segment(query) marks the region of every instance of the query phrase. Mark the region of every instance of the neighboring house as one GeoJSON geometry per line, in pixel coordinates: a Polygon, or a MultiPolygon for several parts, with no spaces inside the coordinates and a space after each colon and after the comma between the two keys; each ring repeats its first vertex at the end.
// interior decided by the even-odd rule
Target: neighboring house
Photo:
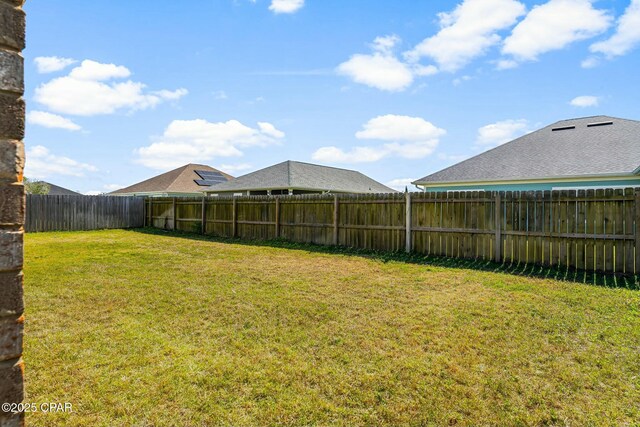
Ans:
{"type": "Polygon", "coordinates": [[[607,116],[595,116],[560,121],[497,147],[413,182],[418,188],[428,191],[512,190],[517,191],[567,189],[619,188],[640,185],[640,121],[615,118],[607,116]]]}
{"type": "Polygon", "coordinates": [[[43,183],[49,186],[49,191],[46,195],[82,195],[82,194],[62,187],[43,181],[37,181],[43,183]]]}
{"type": "Polygon", "coordinates": [[[194,164],[189,164],[146,180],[122,189],[111,192],[110,195],[123,196],[150,196],[154,197],[181,196],[202,196],[202,190],[207,188],[211,185],[233,179],[233,177],[225,173],[206,165],[194,164]]]}
{"type": "Polygon", "coordinates": [[[214,185],[204,190],[209,195],[279,195],[302,194],[337,193],[386,193],[396,191],[356,171],[293,161],[287,161],[244,175],[231,181],[214,185]]]}

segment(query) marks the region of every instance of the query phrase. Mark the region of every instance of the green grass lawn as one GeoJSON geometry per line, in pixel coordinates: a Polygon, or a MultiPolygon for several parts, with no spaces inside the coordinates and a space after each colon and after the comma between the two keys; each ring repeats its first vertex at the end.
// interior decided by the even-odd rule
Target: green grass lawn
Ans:
{"type": "Polygon", "coordinates": [[[73,414],[28,413],[27,422],[30,426],[318,425],[621,425],[638,423],[640,416],[640,291],[526,277],[493,272],[382,260],[371,256],[317,251],[310,247],[270,247],[176,235],[115,230],[109,231],[27,234],[26,239],[25,279],[26,321],[25,349],[27,402],[72,402],[73,414]]]}

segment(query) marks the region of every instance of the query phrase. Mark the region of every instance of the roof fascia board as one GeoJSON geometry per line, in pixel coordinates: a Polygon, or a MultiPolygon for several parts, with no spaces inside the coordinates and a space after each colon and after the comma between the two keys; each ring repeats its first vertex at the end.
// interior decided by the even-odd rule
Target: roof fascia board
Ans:
{"type": "Polygon", "coordinates": [[[494,185],[517,184],[529,183],[533,184],[537,183],[560,182],[579,182],[587,180],[595,179],[603,181],[615,181],[615,180],[632,178],[638,175],[631,173],[629,174],[609,174],[568,177],[556,177],[533,179],[509,180],[479,180],[457,181],[444,181],[440,182],[434,181],[416,181],[412,183],[413,185],[427,187],[452,186],[485,185],[494,185]]]}
{"type": "Polygon", "coordinates": [[[290,190],[313,191],[325,192],[336,191],[341,191],[339,190],[331,190],[314,188],[294,187],[285,188],[281,187],[269,187],[267,188],[252,188],[230,189],[211,189],[201,190],[202,192],[207,193],[232,192],[258,191],[283,190],[290,190]]]}

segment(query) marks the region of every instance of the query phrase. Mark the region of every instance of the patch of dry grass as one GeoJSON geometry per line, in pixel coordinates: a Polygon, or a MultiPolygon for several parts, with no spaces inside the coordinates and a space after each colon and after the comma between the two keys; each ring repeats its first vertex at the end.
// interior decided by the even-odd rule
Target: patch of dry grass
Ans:
{"type": "Polygon", "coordinates": [[[267,247],[119,230],[91,232],[27,234],[26,239],[26,340],[25,347],[27,402],[72,402],[73,414],[28,414],[29,426],[191,425],[624,425],[640,420],[640,292],[463,269],[448,268],[297,249],[267,247]]]}

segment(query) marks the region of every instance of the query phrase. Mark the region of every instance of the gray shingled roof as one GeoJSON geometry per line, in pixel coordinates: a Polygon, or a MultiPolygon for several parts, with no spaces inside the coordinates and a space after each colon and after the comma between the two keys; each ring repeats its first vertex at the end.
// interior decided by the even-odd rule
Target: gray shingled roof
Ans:
{"type": "Polygon", "coordinates": [[[81,193],[73,191],[63,187],[55,185],[45,181],[37,181],[44,183],[48,185],[50,189],[48,193],[46,194],[51,195],[81,195],[81,193]]]}
{"type": "Polygon", "coordinates": [[[287,161],[238,177],[231,181],[211,186],[203,191],[210,192],[236,192],[253,190],[290,189],[317,191],[326,191],[352,193],[384,193],[396,191],[356,171],[293,161],[287,161]]]}
{"type": "Polygon", "coordinates": [[[199,170],[219,172],[228,179],[233,179],[233,177],[207,165],[197,164],[188,164],[181,167],[156,176],[124,188],[111,192],[112,195],[135,193],[168,192],[179,193],[197,193],[205,187],[199,185],[194,181],[202,178],[194,171],[199,170]]]}
{"type": "Polygon", "coordinates": [[[431,184],[457,182],[473,182],[511,180],[522,180],[595,176],[633,175],[640,164],[640,121],[623,119],[606,116],[595,116],[582,118],[563,120],[528,134],[416,181],[412,184],[431,184]],[[587,124],[614,122],[610,125],[592,126],[587,124]],[[557,128],[575,126],[573,129],[553,130],[557,128]]]}

